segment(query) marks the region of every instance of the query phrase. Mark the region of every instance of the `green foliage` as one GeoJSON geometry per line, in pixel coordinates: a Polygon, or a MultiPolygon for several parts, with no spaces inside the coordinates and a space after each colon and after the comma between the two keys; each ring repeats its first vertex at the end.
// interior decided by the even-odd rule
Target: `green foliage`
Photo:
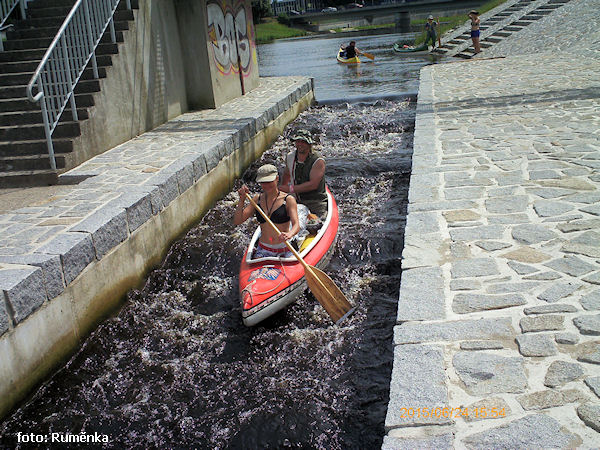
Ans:
{"type": "Polygon", "coordinates": [[[282,13],[278,15],[277,20],[278,23],[288,26],[290,25],[290,19],[288,15],[284,13],[282,13]]]}
{"type": "Polygon", "coordinates": [[[252,7],[253,23],[257,24],[263,21],[267,17],[272,16],[271,6],[269,2],[264,0],[252,0],[252,7]]]}
{"type": "Polygon", "coordinates": [[[266,22],[255,25],[256,44],[260,44],[269,43],[276,39],[303,36],[307,34],[305,30],[303,30],[287,27],[286,25],[279,23],[273,19],[267,19],[266,22]]]}

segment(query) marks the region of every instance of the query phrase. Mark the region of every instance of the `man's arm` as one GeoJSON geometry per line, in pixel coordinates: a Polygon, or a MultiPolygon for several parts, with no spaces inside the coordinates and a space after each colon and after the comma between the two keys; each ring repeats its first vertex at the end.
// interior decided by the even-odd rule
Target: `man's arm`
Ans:
{"type": "Polygon", "coordinates": [[[325,174],[325,161],[322,159],[318,159],[313,165],[310,172],[310,179],[306,182],[298,185],[294,185],[294,192],[302,193],[312,191],[317,189],[319,185],[325,174]]]}

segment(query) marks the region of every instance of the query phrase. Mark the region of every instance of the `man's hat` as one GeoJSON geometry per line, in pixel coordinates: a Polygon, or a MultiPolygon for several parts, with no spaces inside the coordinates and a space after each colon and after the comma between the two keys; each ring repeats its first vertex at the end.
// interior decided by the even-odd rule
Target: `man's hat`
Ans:
{"type": "Polygon", "coordinates": [[[433,15],[429,15],[428,19],[434,19],[433,15]]]}
{"type": "Polygon", "coordinates": [[[479,12],[476,10],[472,10],[468,13],[471,14],[479,15],[479,12]]]}
{"type": "Polygon", "coordinates": [[[267,164],[262,166],[257,170],[256,181],[259,183],[267,182],[271,182],[275,180],[278,175],[278,170],[273,164],[267,164]]]}
{"type": "Polygon", "coordinates": [[[309,144],[314,144],[310,131],[309,131],[305,129],[300,129],[293,135],[292,140],[293,141],[299,140],[303,140],[309,144]]]}

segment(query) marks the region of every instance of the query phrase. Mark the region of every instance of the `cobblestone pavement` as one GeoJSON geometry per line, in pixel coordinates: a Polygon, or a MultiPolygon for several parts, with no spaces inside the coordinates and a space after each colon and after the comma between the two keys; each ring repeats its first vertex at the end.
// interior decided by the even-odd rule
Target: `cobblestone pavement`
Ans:
{"type": "MultiPolygon", "coordinates": [[[[228,155],[252,138],[270,122],[286,111],[312,89],[312,81],[305,77],[275,77],[261,79],[259,87],[242,97],[235,99],[216,109],[184,114],[155,129],[95,157],[60,177],[61,181],[74,184],[64,189],[41,190],[31,194],[41,200],[32,204],[26,193],[22,201],[28,206],[9,210],[4,207],[0,219],[0,297],[0,332],[0,336],[12,329],[44,304],[56,297],[92,262],[103,258],[111,249],[127,239],[136,229],[159,213],[228,155]]],[[[14,196],[16,192],[9,190],[4,196],[14,196]]]]}
{"type": "MultiPolygon", "coordinates": [[[[514,41],[521,55],[429,66],[421,71],[401,287],[394,338],[395,356],[383,448],[597,448],[600,444],[600,63],[597,50],[600,34],[598,25],[593,32],[573,37],[576,52],[525,51],[530,40],[514,41]]],[[[574,31],[587,20],[599,21],[599,2],[573,0],[559,23],[552,23],[555,32],[574,31]]]]}

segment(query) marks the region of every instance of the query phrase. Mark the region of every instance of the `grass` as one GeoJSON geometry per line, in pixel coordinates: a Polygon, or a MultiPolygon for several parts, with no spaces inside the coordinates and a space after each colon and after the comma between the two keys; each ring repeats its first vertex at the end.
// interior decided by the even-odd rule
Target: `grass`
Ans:
{"type": "Polygon", "coordinates": [[[256,44],[261,44],[268,43],[277,39],[304,36],[308,33],[304,30],[293,28],[291,28],[285,25],[278,23],[276,19],[272,18],[268,18],[263,21],[265,22],[255,25],[256,44]]]}
{"type": "Polygon", "coordinates": [[[388,24],[369,25],[346,28],[336,28],[332,30],[336,32],[337,33],[346,31],[357,30],[365,30],[383,28],[387,28],[392,27],[395,25],[392,23],[388,24]]]}
{"type": "MultiPolygon", "coordinates": [[[[441,22],[441,30],[435,30],[438,32],[438,36],[442,35],[446,32],[463,24],[469,19],[463,14],[459,15],[435,18],[441,22]]],[[[480,7],[478,11],[482,14],[504,3],[507,0],[491,0],[480,7]]],[[[422,44],[425,40],[426,35],[424,32],[415,39],[414,45],[422,44]]],[[[423,25],[428,20],[424,19],[411,21],[411,24],[416,25],[423,25]]]]}

